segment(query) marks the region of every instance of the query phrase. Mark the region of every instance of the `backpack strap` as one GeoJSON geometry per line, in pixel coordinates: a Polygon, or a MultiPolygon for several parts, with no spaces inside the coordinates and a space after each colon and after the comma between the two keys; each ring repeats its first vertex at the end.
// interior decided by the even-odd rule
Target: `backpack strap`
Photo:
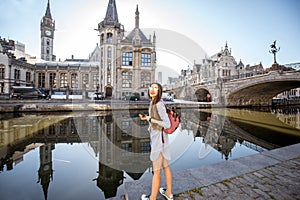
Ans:
{"type": "MultiPolygon", "coordinates": [[[[151,116],[155,118],[153,119],[156,119],[161,120],[161,119],[158,113],[157,109],[157,105],[155,103],[153,106],[152,104],[151,111],[151,116]]],[[[151,125],[155,128],[153,129],[161,129],[162,143],[164,143],[164,139],[163,132],[164,128],[160,126],[157,125],[157,124],[153,124],[151,125]]],[[[166,106],[164,103],[163,104],[166,106]]]]}

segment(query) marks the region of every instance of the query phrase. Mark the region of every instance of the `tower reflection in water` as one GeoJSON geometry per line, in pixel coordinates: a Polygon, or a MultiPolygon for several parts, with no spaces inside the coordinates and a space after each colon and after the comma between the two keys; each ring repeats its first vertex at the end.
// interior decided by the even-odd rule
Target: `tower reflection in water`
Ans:
{"type": "MultiPolygon", "coordinates": [[[[22,114],[18,116],[2,115],[0,123],[0,154],[1,158],[0,190],[3,195],[5,181],[11,181],[10,186],[17,179],[12,176],[7,179],[1,178],[9,170],[13,176],[15,166],[23,161],[23,157],[32,150],[39,148],[39,168],[37,172],[37,182],[42,188],[44,198],[48,199],[49,190],[55,190],[57,197],[62,194],[54,187],[48,187],[52,184],[70,184],[77,185],[84,184],[86,178],[82,177],[82,183],[74,183],[70,180],[64,180],[60,183],[53,181],[57,172],[72,170],[65,168],[56,168],[52,153],[57,152],[56,145],[79,146],[85,144],[85,149],[94,162],[87,163],[79,162],[85,159],[78,155],[79,164],[74,167],[76,172],[73,176],[79,176],[84,165],[91,165],[98,166],[93,179],[89,179],[103,192],[103,198],[115,197],[126,176],[132,180],[138,180],[147,172],[151,172],[151,163],[149,159],[150,145],[147,122],[139,120],[138,113],[134,111],[126,112],[116,112],[106,112],[63,113],[33,114],[22,114]]],[[[289,124],[299,124],[299,110],[287,113],[280,110],[269,112],[258,112],[242,110],[206,110],[180,109],[181,125],[178,131],[172,137],[172,144],[173,152],[178,152],[173,161],[175,166],[185,152],[179,152],[183,149],[188,149],[188,146],[184,147],[185,141],[191,138],[195,141],[200,138],[201,142],[198,159],[205,157],[212,151],[220,152],[224,161],[230,158],[237,143],[256,152],[260,152],[300,142],[299,130],[283,122],[290,122],[289,124]],[[264,121],[254,120],[263,117],[264,121]],[[286,118],[292,118],[292,123],[286,118]],[[273,126],[278,127],[275,131],[273,126]]],[[[12,192],[23,188],[11,188],[12,192]]],[[[185,155],[189,157],[197,157],[194,155],[185,155]]],[[[93,194],[84,194],[88,197],[93,194]]]]}

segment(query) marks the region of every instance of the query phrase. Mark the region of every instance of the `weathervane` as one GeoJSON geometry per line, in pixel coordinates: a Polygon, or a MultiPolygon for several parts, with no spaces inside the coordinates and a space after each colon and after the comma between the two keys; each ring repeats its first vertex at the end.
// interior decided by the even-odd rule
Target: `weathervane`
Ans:
{"type": "Polygon", "coordinates": [[[280,46],[277,50],[276,43],[276,39],[273,43],[273,44],[270,45],[271,49],[268,51],[274,55],[274,64],[277,64],[276,59],[276,53],[279,52],[280,48],[280,46]]]}

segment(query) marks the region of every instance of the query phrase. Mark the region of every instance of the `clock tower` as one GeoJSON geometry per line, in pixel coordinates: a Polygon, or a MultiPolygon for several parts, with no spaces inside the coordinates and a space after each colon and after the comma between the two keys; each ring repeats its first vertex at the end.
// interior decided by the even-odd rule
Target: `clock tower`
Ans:
{"type": "Polygon", "coordinates": [[[52,18],[50,10],[50,5],[49,1],[51,0],[48,0],[48,2],[46,12],[41,21],[40,27],[41,35],[41,59],[48,61],[55,61],[57,56],[53,55],[53,45],[55,26],[55,22],[52,18]]]}

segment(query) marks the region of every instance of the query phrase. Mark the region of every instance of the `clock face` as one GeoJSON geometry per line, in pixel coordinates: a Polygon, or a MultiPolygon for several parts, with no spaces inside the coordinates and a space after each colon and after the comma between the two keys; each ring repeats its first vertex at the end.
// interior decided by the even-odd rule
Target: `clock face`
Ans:
{"type": "Polygon", "coordinates": [[[49,36],[51,35],[51,31],[47,30],[46,29],[45,33],[48,37],[49,36]]]}

